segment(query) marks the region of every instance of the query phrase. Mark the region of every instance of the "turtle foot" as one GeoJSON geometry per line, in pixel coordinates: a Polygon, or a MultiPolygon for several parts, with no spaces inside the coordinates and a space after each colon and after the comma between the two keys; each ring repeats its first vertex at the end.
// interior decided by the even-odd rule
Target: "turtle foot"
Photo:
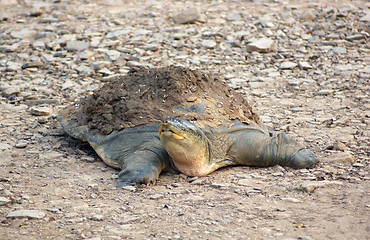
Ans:
{"type": "Polygon", "coordinates": [[[153,184],[158,180],[159,176],[159,174],[158,169],[153,166],[149,166],[145,168],[135,169],[124,169],[119,173],[118,178],[118,182],[116,186],[120,187],[128,185],[145,184],[153,184]]]}
{"type": "Polygon", "coordinates": [[[297,169],[304,168],[310,168],[312,167],[319,162],[319,161],[315,154],[311,151],[307,149],[302,149],[292,156],[287,165],[290,167],[297,169]]]}

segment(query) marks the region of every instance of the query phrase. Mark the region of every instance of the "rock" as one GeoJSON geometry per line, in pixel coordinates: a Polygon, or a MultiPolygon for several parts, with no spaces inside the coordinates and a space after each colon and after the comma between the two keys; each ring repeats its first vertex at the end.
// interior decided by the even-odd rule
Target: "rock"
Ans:
{"type": "Polygon", "coordinates": [[[361,34],[357,34],[353,35],[350,35],[345,38],[345,39],[349,41],[353,41],[360,40],[365,38],[365,36],[361,34]]]}
{"type": "Polygon", "coordinates": [[[336,163],[353,163],[355,160],[351,153],[347,152],[342,152],[338,153],[335,153],[327,157],[322,160],[323,162],[336,163]]]}
{"type": "Polygon", "coordinates": [[[85,41],[68,41],[66,46],[66,50],[69,51],[81,51],[85,50],[89,47],[90,43],[85,41]]]}
{"type": "Polygon", "coordinates": [[[228,14],[227,12],[226,19],[228,21],[240,21],[241,19],[241,15],[239,13],[235,12],[229,12],[228,14]]]}
{"type": "Polygon", "coordinates": [[[285,197],[287,198],[281,197],[283,198],[279,198],[282,200],[295,203],[301,203],[302,201],[298,199],[290,197],[285,197]]]}
{"type": "Polygon", "coordinates": [[[104,218],[104,216],[100,214],[95,214],[91,216],[87,219],[89,219],[95,221],[102,221],[104,218]]]}
{"type": "Polygon", "coordinates": [[[343,47],[333,47],[332,50],[333,53],[338,54],[346,53],[347,51],[347,49],[343,47]]]}
{"type": "Polygon", "coordinates": [[[251,187],[252,185],[251,184],[251,180],[249,179],[241,179],[238,181],[238,185],[251,187]]]}
{"type": "Polygon", "coordinates": [[[288,69],[294,69],[297,65],[296,63],[292,62],[288,62],[290,61],[281,63],[280,67],[279,68],[283,70],[288,69]]]}
{"type": "Polygon", "coordinates": [[[6,87],[8,88],[4,88],[2,91],[2,95],[7,98],[11,96],[13,96],[18,95],[20,91],[19,87],[6,87]]]}
{"type": "Polygon", "coordinates": [[[17,71],[21,69],[22,64],[20,63],[9,61],[6,64],[6,70],[9,71],[17,71]]]}
{"type": "Polygon", "coordinates": [[[0,197],[0,206],[4,206],[12,202],[10,199],[4,197],[0,197]]]}
{"type": "Polygon", "coordinates": [[[315,189],[325,187],[336,185],[343,185],[343,183],[339,181],[330,181],[326,180],[324,181],[314,182],[310,182],[301,184],[298,188],[301,190],[308,192],[313,192],[315,189]]]}
{"type": "Polygon", "coordinates": [[[28,68],[32,68],[36,67],[37,68],[42,67],[45,65],[40,61],[33,61],[35,62],[30,62],[23,65],[22,66],[21,68],[24,69],[28,68]]]}
{"type": "Polygon", "coordinates": [[[115,50],[108,50],[104,53],[107,55],[111,61],[115,61],[120,57],[121,53],[119,51],[115,50]]]}
{"type": "Polygon", "coordinates": [[[52,112],[52,110],[50,106],[33,106],[29,108],[31,115],[42,116],[47,116],[51,114],[52,112]]]}
{"type": "Polygon", "coordinates": [[[39,22],[42,23],[50,23],[59,22],[59,19],[58,18],[50,17],[46,17],[44,18],[40,18],[39,22]]]}
{"type": "Polygon", "coordinates": [[[115,74],[107,68],[103,68],[99,70],[98,69],[98,73],[100,73],[104,75],[110,75],[115,74]]]}
{"type": "Polygon", "coordinates": [[[312,69],[313,68],[308,62],[304,62],[300,61],[298,63],[298,67],[303,70],[312,69]]]}
{"type": "Polygon", "coordinates": [[[158,194],[155,194],[151,196],[150,195],[150,199],[151,199],[155,200],[160,199],[164,197],[164,195],[162,194],[156,193],[158,194]]]}
{"type": "Polygon", "coordinates": [[[199,9],[195,8],[189,8],[180,12],[179,12],[173,16],[172,17],[175,23],[180,24],[193,23],[195,22],[201,17],[199,9]]]}
{"type": "Polygon", "coordinates": [[[12,148],[12,146],[6,143],[0,142],[0,150],[6,150],[12,148]]]}
{"type": "Polygon", "coordinates": [[[299,17],[306,22],[312,21],[315,20],[316,16],[311,12],[313,11],[307,10],[309,11],[304,11],[304,13],[299,17]]]}
{"type": "Polygon", "coordinates": [[[363,167],[366,165],[359,163],[355,163],[351,166],[356,167],[363,167]]]}
{"type": "Polygon", "coordinates": [[[131,192],[136,191],[136,187],[132,186],[122,186],[121,188],[128,191],[133,191],[131,192]]]}
{"type": "Polygon", "coordinates": [[[364,22],[370,22],[370,12],[367,12],[367,14],[360,18],[359,21],[364,22]]]}
{"type": "Polygon", "coordinates": [[[44,212],[36,210],[18,210],[11,212],[5,217],[10,218],[28,218],[39,219],[44,218],[46,214],[44,212]]]}
{"type": "Polygon", "coordinates": [[[201,46],[207,49],[211,49],[215,47],[217,44],[214,40],[204,40],[201,42],[201,46]]]}
{"type": "Polygon", "coordinates": [[[16,143],[15,147],[18,148],[26,148],[28,144],[26,141],[20,141],[16,143]]]}
{"type": "Polygon", "coordinates": [[[37,31],[33,30],[25,28],[26,29],[22,29],[19,31],[12,31],[10,34],[11,37],[21,39],[31,38],[35,36],[36,32],[37,31]]]}
{"type": "Polygon", "coordinates": [[[273,51],[275,46],[275,41],[271,39],[267,38],[262,38],[260,39],[255,41],[251,43],[247,44],[246,49],[250,52],[256,51],[261,53],[265,53],[273,51]]]}

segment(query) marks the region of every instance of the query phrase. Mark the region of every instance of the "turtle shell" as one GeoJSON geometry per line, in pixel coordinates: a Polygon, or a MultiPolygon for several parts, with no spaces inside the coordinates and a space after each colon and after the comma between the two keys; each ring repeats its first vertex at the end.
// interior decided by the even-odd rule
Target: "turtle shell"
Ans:
{"type": "MultiPolygon", "coordinates": [[[[83,126],[84,131],[96,131],[101,135],[107,135],[115,131],[144,125],[155,122],[159,122],[168,116],[192,121],[201,128],[208,127],[217,128],[223,125],[227,126],[235,120],[247,123],[251,121],[260,125],[259,118],[243,96],[230,88],[221,78],[200,71],[182,67],[170,66],[172,67],[150,68],[152,69],[142,68],[133,69],[125,75],[116,78],[104,84],[102,88],[93,92],[93,94],[82,99],[77,103],[66,108],[60,113],[59,118],[66,124],[73,120],[77,126],[83,126]]],[[[71,135],[77,135],[72,131],[71,135]]]]}

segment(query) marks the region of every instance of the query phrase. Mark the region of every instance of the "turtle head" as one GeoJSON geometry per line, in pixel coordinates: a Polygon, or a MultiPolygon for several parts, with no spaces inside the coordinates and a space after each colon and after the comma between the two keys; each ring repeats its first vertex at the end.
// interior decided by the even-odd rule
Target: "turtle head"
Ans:
{"type": "Polygon", "coordinates": [[[195,176],[203,176],[215,170],[209,170],[213,167],[209,165],[209,149],[208,140],[204,132],[194,124],[188,121],[175,119],[176,118],[166,118],[161,124],[159,130],[160,138],[166,150],[171,157],[177,169],[186,175],[195,176]]]}

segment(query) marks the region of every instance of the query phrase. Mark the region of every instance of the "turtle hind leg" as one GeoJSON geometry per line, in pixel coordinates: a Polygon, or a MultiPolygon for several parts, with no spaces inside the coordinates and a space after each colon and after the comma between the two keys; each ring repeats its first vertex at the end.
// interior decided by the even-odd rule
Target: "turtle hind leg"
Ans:
{"type": "Polygon", "coordinates": [[[147,143],[142,146],[137,150],[128,156],[124,161],[124,163],[118,176],[118,180],[117,187],[121,187],[127,185],[133,185],[141,183],[148,184],[155,183],[158,178],[161,171],[165,169],[169,164],[169,157],[167,153],[164,148],[159,141],[157,142],[147,143]]]}

